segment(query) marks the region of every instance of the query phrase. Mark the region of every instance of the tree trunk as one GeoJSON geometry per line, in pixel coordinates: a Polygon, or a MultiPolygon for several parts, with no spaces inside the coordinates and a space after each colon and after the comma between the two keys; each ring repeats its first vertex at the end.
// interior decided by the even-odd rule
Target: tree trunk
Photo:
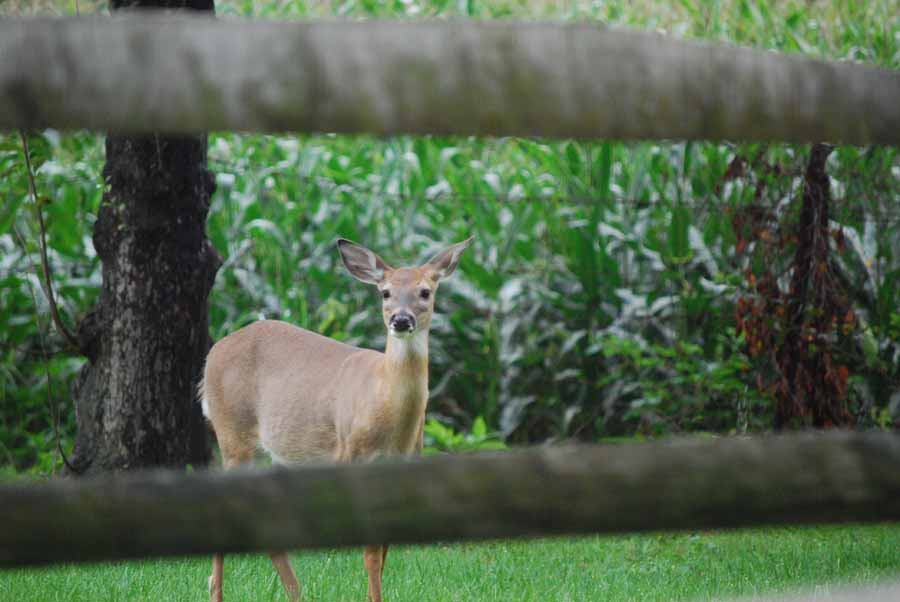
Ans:
{"type": "MultiPolygon", "coordinates": [[[[94,229],[93,243],[103,264],[103,286],[98,304],[79,326],[78,341],[90,361],[82,370],[74,391],[78,429],[71,465],[78,473],[155,466],[205,465],[210,455],[205,422],[194,394],[209,345],[207,298],[221,261],[204,232],[214,180],[207,167],[207,142],[205,134],[178,137],[109,135],[106,142],[105,191],[94,229]]],[[[113,8],[132,6],[177,7],[175,2],[113,2],[113,8]]],[[[189,8],[212,10],[212,2],[194,2],[189,8]]]]}

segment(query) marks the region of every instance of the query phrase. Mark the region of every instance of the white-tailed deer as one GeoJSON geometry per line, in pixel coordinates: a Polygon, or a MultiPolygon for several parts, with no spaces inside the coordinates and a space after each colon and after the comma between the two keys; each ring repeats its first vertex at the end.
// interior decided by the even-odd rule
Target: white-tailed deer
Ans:
{"type": "MultiPolygon", "coordinates": [[[[371,250],[341,238],[337,243],[345,267],[358,280],[377,286],[382,299],[382,314],[388,334],[385,352],[356,348],[280,321],[260,321],[243,328],[219,341],[209,352],[200,392],[204,413],[213,425],[226,469],[251,460],[260,447],[278,464],[292,465],[318,459],[346,462],[381,455],[411,455],[421,452],[424,417],[428,395],[428,336],[438,283],[455,271],[462,253],[472,238],[443,250],[422,266],[393,269],[371,250]]],[[[381,602],[381,581],[388,546],[366,546],[363,559],[368,575],[368,597],[373,602],[381,602]]],[[[300,600],[300,587],[286,552],[271,553],[272,561],[291,600],[300,600]]],[[[211,602],[222,602],[223,555],[214,555],[209,587],[211,602]]]]}

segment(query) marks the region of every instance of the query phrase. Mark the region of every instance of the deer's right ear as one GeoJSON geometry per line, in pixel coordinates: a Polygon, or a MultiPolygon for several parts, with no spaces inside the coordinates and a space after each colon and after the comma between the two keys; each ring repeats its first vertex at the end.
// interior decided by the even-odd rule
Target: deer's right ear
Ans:
{"type": "Polygon", "coordinates": [[[343,262],[349,273],[359,280],[367,283],[376,285],[383,281],[386,273],[392,269],[376,254],[367,248],[345,239],[338,239],[337,246],[343,262]]]}

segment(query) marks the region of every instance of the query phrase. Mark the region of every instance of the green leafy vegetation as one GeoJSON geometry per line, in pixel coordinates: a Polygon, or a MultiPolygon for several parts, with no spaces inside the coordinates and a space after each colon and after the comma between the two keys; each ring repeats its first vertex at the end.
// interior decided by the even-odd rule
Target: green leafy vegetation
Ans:
{"type": "Polygon", "coordinates": [[[475,419],[470,432],[466,433],[459,433],[433,418],[428,420],[424,426],[425,448],[424,455],[432,455],[444,452],[478,451],[506,449],[504,443],[498,438],[496,433],[489,433],[484,419],[480,416],[475,419]]]}
{"type": "MultiPolygon", "coordinates": [[[[785,265],[796,247],[789,239],[768,258],[756,250],[763,243],[734,225],[736,215],[771,214],[788,231],[797,218],[809,148],[801,146],[722,143],[639,143],[426,137],[384,139],[362,136],[271,136],[211,134],[208,154],[217,185],[207,230],[225,260],[211,297],[211,331],[216,339],[260,317],[279,318],[360,346],[381,347],[384,335],[373,293],[342,273],[333,244],[338,235],[360,241],[395,263],[421,262],[442,245],[474,235],[476,240],[454,277],[441,287],[432,341],[432,384],[428,436],[434,451],[575,438],[584,440],[693,431],[742,432],[772,428],[773,391],[760,379],[772,366],[735,325],[735,300],[760,297],[751,276],[766,265],[785,265]]],[[[347,2],[230,1],[217,3],[219,15],[294,18],[328,16],[525,18],[546,17],[599,22],[822,57],[864,61],[895,69],[900,67],[900,17],[890,2],[551,2],[542,0],[347,2]]],[[[58,465],[57,441],[68,450],[75,434],[69,393],[81,364],[51,327],[37,274],[37,229],[17,134],[0,134],[0,464],[7,470],[45,473],[58,465]]],[[[855,313],[846,356],[848,403],[861,427],[895,428],[900,417],[900,217],[900,166],[896,148],[839,148],[827,161],[832,190],[831,225],[844,236],[832,249],[855,313]]],[[[99,290],[100,267],[89,238],[103,187],[103,137],[47,131],[30,134],[32,157],[49,230],[49,256],[63,320],[72,327],[89,312],[99,290]]],[[[17,3],[0,5],[5,14],[25,10],[17,3]]],[[[71,12],[69,3],[49,4],[44,9],[71,12]]],[[[82,1],[81,13],[99,11],[101,6],[82,1]]]]}
{"type": "MultiPolygon", "coordinates": [[[[392,601],[451,600],[481,601],[594,600],[638,601],[719,600],[732,596],[766,594],[815,586],[817,594],[826,592],[840,583],[874,581],[900,572],[900,528],[893,526],[758,530],[711,534],[649,535],[500,543],[390,548],[385,576],[385,598],[392,601]]],[[[124,600],[191,601],[205,598],[210,559],[199,558],[188,560],[153,561],[9,571],[0,580],[0,600],[115,602],[124,600]]],[[[367,591],[361,550],[297,553],[291,558],[307,600],[364,600],[367,591]]],[[[280,602],[285,597],[274,571],[265,555],[225,557],[225,599],[280,602]]]]}

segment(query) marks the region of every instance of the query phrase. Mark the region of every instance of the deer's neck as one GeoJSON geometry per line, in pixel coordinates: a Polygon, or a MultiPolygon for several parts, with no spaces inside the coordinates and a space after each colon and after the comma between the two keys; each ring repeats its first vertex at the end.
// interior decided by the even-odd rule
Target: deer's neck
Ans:
{"type": "Polygon", "coordinates": [[[411,409],[415,406],[422,405],[422,412],[428,395],[428,331],[419,331],[406,338],[400,338],[389,335],[384,358],[384,369],[383,373],[386,401],[411,409]]]}

